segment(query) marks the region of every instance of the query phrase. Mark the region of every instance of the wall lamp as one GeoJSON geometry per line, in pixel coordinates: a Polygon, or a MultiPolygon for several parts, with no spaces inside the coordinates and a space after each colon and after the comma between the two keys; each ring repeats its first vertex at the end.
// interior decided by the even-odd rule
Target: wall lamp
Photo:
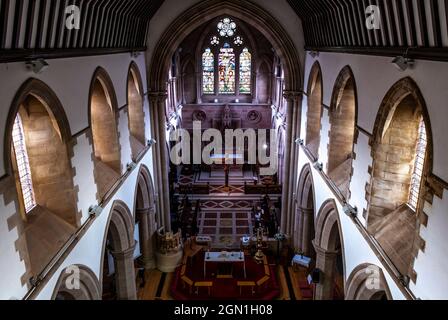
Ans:
{"type": "Polygon", "coordinates": [[[296,144],[302,146],[304,145],[304,140],[299,138],[298,137],[295,141],[296,144]]]}
{"type": "Polygon", "coordinates": [[[313,165],[315,169],[322,172],[323,170],[323,163],[316,161],[313,165]]]}
{"type": "Polygon", "coordinates": [[[309,53],[312,58],[315,58],[319,56],[319,52],[314,50],[312,51],[309,52],[309,53]]]}
{"type": "Polygon", "coordinates": [[[137,164],[135,162],[131,162],[126,165],[127,171],[132,171],[135,167],[136,169],[137,164]]]}
{"type": "Polygon", "coordinates": [[[26,65],[27,69],[37,74],[39,74],[46,70],[48,68],[49,64],[43,59],[36,59],[38,60],[34,60],[26,62],[26,65]]]}
{"type": "Polygon", "coordinates": [[[356,207],[352,207],[350,204],[347,203],[343,206],[343,210],[346,215],[352,217],[357,217],[358,213],[358,209],[356,207]]]}
{"type": "Polygon", "coordinates": [[[152,146],[158,142],[154,139],[152,137],[151,139],[147,141],[147,146],[151,147],[152,146]]]}
{"type": "Polygon", "coordinates": [[[88,211],[90,215],[92,215],[96,217],[100,216],[101,213],[103,209],[101,206],[97,205],[94,205],[89,207],[89,211],[88,211]]]}
{"type": "Polygon", "coordinates": [[[396,56],[392,61],[392,62],[397,69],[401,71],[404,71],[408,69],[408,68],[412,68],[414,66],[415,62],[413,59],[405,57],[406,56],[396,56]]]}
{"type": "Polygon", "coordinates": [[[141,52],[135,51],[133,51],[130,53],[132,58],[138,58],[140,56],[141,52]]]}
{"type": "Polygon", "coordinates": [[[414,66],[415,62],[414,60],[408,57],[408,53],[410,48],[407,48],[406,53],[405,51],[404,55],[395,57],[392,61],[392,63],[398,70],[403,71],[408,70],[406,69],[411,68],[414,66]]]}

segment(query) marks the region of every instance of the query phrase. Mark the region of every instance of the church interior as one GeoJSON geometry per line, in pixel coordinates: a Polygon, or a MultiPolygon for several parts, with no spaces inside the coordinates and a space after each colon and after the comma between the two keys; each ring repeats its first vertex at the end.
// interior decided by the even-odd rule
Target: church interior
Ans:
{"type": "Polygon", "coordinates": [[[0,300],[140,300],[211,301],[252,300],[448,300],[448,257],[446,248],[448,221],[448,150],[442,144],[448,129],[444,124],[448,117],[448,1],[268,0],[0,0],[0,152],[0,300]]]}

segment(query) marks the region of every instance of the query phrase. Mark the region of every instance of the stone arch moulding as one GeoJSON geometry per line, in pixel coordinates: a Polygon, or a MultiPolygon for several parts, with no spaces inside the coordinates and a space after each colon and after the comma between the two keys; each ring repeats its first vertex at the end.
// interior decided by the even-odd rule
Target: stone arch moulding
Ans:
{"type": "Polygon", "coordinates": [[[57,300],[58,294],[62,294],[69,299],[76,300],[101,300],[101,287],[98,279],[94,272],[89,268],[83,265],[71,265],[63,270],[60,275],[52,295],[52,300],[57,300]],[[70,278],[75,276],[79,270],[79,287],[72,288],[68,288],[67,284],[71,285],[75,285],[74,280],[70,278]]]}
{"type": "Polygon", "coordinates": [[[316,236],[313,242],[316,253],[316,267],[322,271],[322,278],[316,287],[315,294],[315,300],[325,300],[332,299],[334,291],[333,290],[336,273],[337,258],[338,254],[341,254],[342,260],[342,276],[345,289],[346,269],[344,239],[342,231],[342,227],[339,216],[335,200],[333,199],[329,199],[322,204],[317,217],[316,230],[316,236]],[[338,243],[338,236],[341,247],[339,252],[337,247],[338,243]]]}
{"type": "MultiPolygon", "coordinates": [[[[20,87],[15,96],[8,115],[6,124],[4,140],[4,149],[5,173],[11,175],[13,171],[10,151],[12,140],[12,131],[16,115],[20,107],[28,96],[31,95],[37,99],[44,105],[51,116],[53,116],[58,126],[61,136],[62,141],[69,147],[72,137],[69,122],[67,118],[63,107],[60,101],[52,89],[46,84],[40,80],[34,78],[30,78],[20,87]]],[[[72,154],[72,150],[67,150],[70,158],[72,154]]]]}
{"type": "Polygon", "coordinates": [[[155,234],[158,227],[158,220],[156,217],[155,193],[151,175],[149,170],[145,165],[141,165],[138,176],[135,193],[134,210],[136,224],[138,221],[140,249],[141,255],[139,259],[142,266],[146,269],[152,269],[156,266],[155,261],[155,234]]]}
{"type": "Polygon", "coordinates": [[[119,200],[115,200],[112,205],[104,233],[103,239],[100,270],[101,293],[103,289],[102,282],[104,265],[105,261],[104,257],[109,234],[110,233],[111,248],[113,249],[112,255],[114,255],[115,265],[115,272],[117,281],[117,299],[132,300],[136,299],[135,276],[133,257],[133,253],[135,248],[134,229],[134,219],[131,212],[125,203],[119,200]]]}
{"type": "Polygon", "coordinates": [[[428,164],[427,169],[427,173],[431,173],[433,165],[433,139],[431,123],[429,113],[423,96],[416,82],[411,77],[407,77],[400,80],[393,85],[384,98],[379,109],[375,122],[372,139],[369,144],[373,145],[377,142],[381,141],[383,133],[388,117],[393,111],[407,96],[411,95],[419,105],[417,106],[422,113],[426,128],[426,132],[428,140],[426,164],[428,164]]]}
{"type": "Polygon", "coordinates": [[[347,279],[346,292],[346,300],[376,300],[384,294],[387,300],[393,300],[392,296],[383,272],[381,268],[375,265],[364,263],[355,268],[347,279]]]}
{"type": "Polygon", "coordinates": [[[332,94],[330,106],[330,125],[328,151],[327,173],[336,185],[346,199],[350,199],[350,188],[353,171],[354,147],[357,138],[358,106],[357,89],[356,80],[351,67],[347,65],[340,72],[335,82],[332,94]]]}
{"type": "Polygon", "coordinates": [[[312,249],[308,245],[314,237],[315,229],[315,193],[314,182],[310,165],[306,164],[302,169],[299,178],[296,191],[296,202],[295,219],[293,229],[295,243],[304,254],[309,256],[312,249]],[[304,211],[308,209],[308,212],[304,211]],[[312,200],[310,204],[310,199],[312,200]]]}
{"type": "Polygon", "coordinates": [[[141,74],[136,62],[132,61],[129,66],[126,86],[127,90],[126,98],[127,100],[127,105],[128,125],[130,136],[129,135],[132,156],[134,161],[146,146],[145,121],[144,96],[145,96],[141,74]]]}
{"type": "Polygon", "coordinates": [[[263,9],[251,2],[242,3],[236,0],[228,0],[224,1],[214,0],[207,0],[199,3],[188,9],[177,18],[163,34],[158,43],[153,54],[148,74],[154,75],[149,80],[149,87],[151,91],[158,92],[166,92],[165,84],[172,57],[176,49],[186,37],[199,26],[204,23],[222,15],[230,15],[245,21],[250,25],[263,31],[267,39],[272,43],[274,48],[280,57],[285,67],[285,82],[287,91],[300,91],[302,82],[300,66],[301,62],[296,48],[279,22],[263,9]]]}
{"type": "MultiPolygon", "coordinates": [[[[424,250],[426,243],[420,232],[421,224],[426,225],[428,221],[428,216],[424,211],[424,201],[430,201],[434,191],[431,185],[431,181],[433,165],[433,143],[431,123],[425,100],[416,82],[411,77],[406,77],[393,84],[382,101],[375,122],[374,130],[370,141],[372,162],[370,184],[365,196],[368,200],[368,207],[365,213],[368,230],[382,246],[400,273],[416,283],[417,279],[417,274],[414,268],[415,260],[419,252],[424,250]],[[382,156],[385,151],[390,152],[389,145],[397,152],[397,148],[415,148],[419,116],[424,120],[427,141],[426,152],[416,207],[412,209],[408,206],[409,186],[412,176],[412,170],[408,169],[405,173],[392,171],[393,166],[387,166],[389,174],[400,175],[400,180],[384,179],[384,166],[382,156]],[[393,130],[402,130],[403,124],[409,125],[404,130],[416,135],[401,135],[399,143],[392,144],[392,140],[387,140],[393,130]],[[386,189],[396,190],[393,194],[377,196],[386,183],[390,186],[386,189]],[[407,187],[399,189],[396,184],[402,184],[407,187]],[[399,124],[398,129],[393,127],[399,124]],[[403,217],[408,218],[402,221],[403,217]]],[[[409,159],[400,157],[400,165],[406,164],[411,168],[409,159]]]]}

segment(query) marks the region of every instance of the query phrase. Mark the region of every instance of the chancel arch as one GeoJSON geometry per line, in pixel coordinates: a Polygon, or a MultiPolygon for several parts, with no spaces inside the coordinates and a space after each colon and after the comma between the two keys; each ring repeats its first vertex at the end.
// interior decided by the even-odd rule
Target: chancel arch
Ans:
{"type": "Polygon", "coordinates": [[[101,201],[120,176],[122,167],[121,162],[120,146],[118,135],[118,105],[112,81],[106,71],[99,67],[92,78],[90,93],[89,117],[93,141],[95,171],[94,174],[97,187],[97,199],[101,201]]]}
{"type": "Polygon", "coordinates": [[[320,282],[316,285],[314,296],[315,300],[336,300],[344,298],[345,276],[345,261],[342,230],[338,212],[336,204],[334,200],[327,200],[321,207],[317,216],[316,229],[316,235],[313,242],[316,253],[316,267],[320,272],[320,282]]]}
{"type": "Polygon", "coordinates": [[[71,265],[63,270],[60,275],[56,286],[52,296],[52,300],[101,300],[101,288],[97,277],[92,270],[85,266],[81,265],[71,265]]]}
{"type": "Polygon", "coordinates": [[[103,250],[101,270],[102,291],[103,299],[132,300],[136,300],[136,288],[134,262],[135,241],[134,236],[134,220],[130,211],[126,204],[120,201],[114,201],[112,207],[103,243],[103,250]]]}
{"type": "Polygon", "coordinates": [[[128,74],[127,90],[128,98],[128,112],[131,148],[134,160],[144,148],[146,144],[145,129],[145,116],[143,107],[144,95],[141,76],[137,65],[133,62],[130,66],[128,74]]]}
{"type": "Polygon", "coordinates": [[[314,259],[315,257],[315,253],[312,241],[315,236],[315,201],[313,179],[310,165],[308,163],[302,170],[299,179],[296,195],[296,208],[293,234],[294,242],[294,246],[297,250],[305,255],[314,259]]]}
{"type": "Polygon", "coordinates": [[[373,168],[371,176],[367,222],[369,232],[375,237],[391,259],[395,266],[402,275],[411,276],[413,261],[420,247],[418,234],[421,219],[424,219],[423,207],[425,198],[427,194],[426,181],[432,170],[432,137],[430,121],[423,96],[415,82],[410,78],[404,78],[393,85],[383,100],[376,119],[372,142],[373,168]]]}
{"type": "Polygon", "coordinates": [[[335,83],[330,108],[330,124],[331,126],[329,135],[328,158],[328,162],[327,173],[336,185],[344,197],[350,199],[350,185],[352,174],[353,153],[357,116],[357,103],[356,82],[351,68],[347,65],[340,73],[335,83]]]}
{"type": "Polygon", "coordinates": [[[351,273],[347,280],[345,300],[392,300],[392,296],[382,269],[375,265],[365,263],[358,266],[351,273]]]}
{"type": "Polygon", "coordinates": [[[322,107],[323,107],[322,100],[323,95],[322,82],[322,74],[319,62],[315,62],[310,72],[308,83],[308,87],[307,91],[308,97],[308,105],[306,125],[306,145],[311,152],[315,158],[320,158],[318,154],[320,142],[321,127],[322,107]]]}

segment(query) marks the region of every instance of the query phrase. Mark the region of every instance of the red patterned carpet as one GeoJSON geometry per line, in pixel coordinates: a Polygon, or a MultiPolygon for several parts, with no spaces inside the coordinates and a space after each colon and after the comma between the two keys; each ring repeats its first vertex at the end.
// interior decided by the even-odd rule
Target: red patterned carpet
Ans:
{"type": "Polygon", "coordinates": [[[184,276],[193,283],[190,290],[190,285],[186,283],[181,275],[183,271],[181,265],[176,271],[171,287],[171,293],[173,298],[177,300],[271,300],[277,297],[280,293],[280,288],[275,273],[275,264],[271,265],[257,264],[251,256],[246,256],[246,267],[247,279],[244,278],[243,265],[239,263],[233,265],[232,278],[217,278],[218,269],[219,267],[217,263],[207,263],[207,274],[204,280],[204,253],[199,253],[193,260],[191,265],[189,260],[184,271],[184,276]],[[265,277],[268,272],[268,280],[260,286],[254,285],[254,294],[251,287],[243,287],[240,295],[240,289],[237,284],[239,281],[256,283],[265,277]],[[196,287],[193,285],[197,282],[208,282],[212,283],[209,294],[208,287],[199,287],[198,294],[196,294],[196,287]]]}

